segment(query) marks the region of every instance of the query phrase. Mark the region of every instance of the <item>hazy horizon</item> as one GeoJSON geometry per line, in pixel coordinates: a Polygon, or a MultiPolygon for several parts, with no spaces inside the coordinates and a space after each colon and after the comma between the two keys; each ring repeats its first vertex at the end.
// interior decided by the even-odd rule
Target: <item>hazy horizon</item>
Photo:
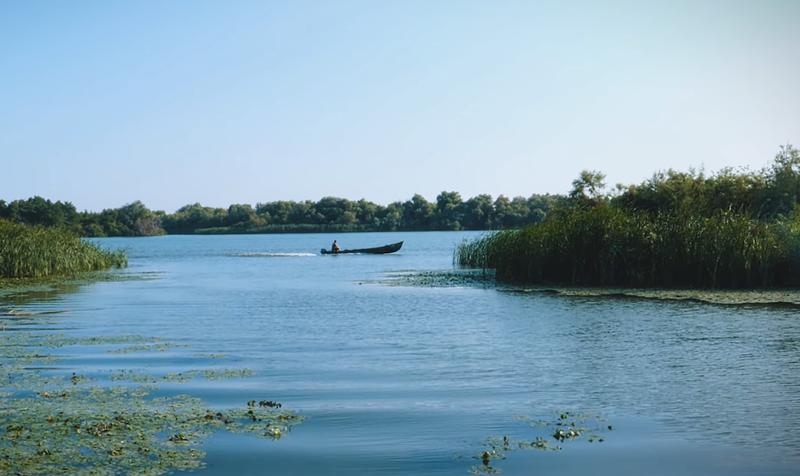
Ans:
{"type": "Polygon", "coordinates": [[[582,168],[606,172],[608,184],[641,182],[660,169],[765,167],[783,143],[800,143],[800,28],[800,1],[613,2],[404,2],[400,3],[340,2],[38,2],[5,2],[0,8],[0,198],[8,201],[35,196],[71,202],[80,210],[115,208],[139,199],[152,209],[171,211],[195,201],[210,206],[290,200],[318,200],[326,195],[385,204],[421,194],[431,201],[441,191],[458,191],[465,199],[482,193],[512,196],[566,192],[582,168]]]}

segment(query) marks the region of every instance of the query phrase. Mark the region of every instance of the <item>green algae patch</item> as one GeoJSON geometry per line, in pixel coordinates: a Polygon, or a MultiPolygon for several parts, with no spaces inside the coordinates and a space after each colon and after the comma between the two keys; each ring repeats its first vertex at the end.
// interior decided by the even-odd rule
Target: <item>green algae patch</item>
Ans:
{"type": "Polygon", "coordinates": [[[267,407],[243,405],[239,408],[216,411],[206,407],[200,399],[185,395],[151,398],[149,390],[142,388],[110,387],[92,387],[85,389],[26,398],[2,398],[0,413],[0,474],[52,474],[56,473],[113,474],[162,474],[175,470],[188,470],[202,467],[204,454],[201,447],[206,438],[218,430],[249,434],[268,439],[278,439],[303,418],[291,412],[267,407]]]}
{"type": "Polygon", "coordinates": [[[202,371],[203,377],[209,380],[213,380],[234,379],[251,377],[255,374],[251,369],[243,368],[226,368],[224,369],[207,369],[202,371]]]}
{"type": "Polygon", "coordinates": [[[161,382],[186,382],[195,379],[202,378],[208,380],[216,380],[237,379],[251,377],[255,374],[251,369],[245,368],[224,368],[220,369],[215,369],[191,370],[169,373],[159,376],[138,373],[128,370],[122,370],[111,374],[110,379],[113,381],[122,381],[151,384],[161,382]]]}
{"type": "Polygon", "coordinates": [[[517,417],[517,420],[526,424],[530,434],[524,438],[512,438],[508,436],[497,437],[493,436],[486,439],[480,452],[472,457],[481,462],[469,468],[469,473],[478,475],[483,474],[500,474],[503,470],[497,466],[497,462],[505,459],[508,453],[519,450],[554,451],[561,451],[565,445],[578,440],[583,440],[589,443],[602,443],[605,439],[605,434],[613,429],[604,418],[594,415],[569,412],[560,412],[550,418],[538,419],[525,416],[517,417]]]}
{"type": "Polygon", "coordinates": [[[148,343],[128,346],[110,350],[107,352],[111,353],[122,354],[156,352],[163,352],[183,346],[168,342],[161,342],[159,343],[148,343]]]}
{"type": "Polygon", "coordinates": [[[0,466],[0,474],[48,475],[53,474],[133,474],[156,475],[203,467],[205,454],[202,448],[208,437],[217,432],[243,433],[268,440],[279,440],[304,418],[270,399],[255,400],[262,395],[243,395],[240,405],[229,408],[212,408],[194,396],[179,394],[162,396],[157,384],[168,382],[181,382],[196,378],[212,380],[253,376],[251,369],[235,368],[216,368],[189,370],[160,376],[140,374],[127,370],[117,371],[110,376],[111,385],[99,385],[79,370],[52,367],[61,359],[51,351],[67,346],[120,346],[126,353],[133,347],[150,351],[175,347],[169,343],[137,335],[77,337],[56,333],[22,331],[11,328],[0,328],[0,466]]]}
{"type": "Polygon", "coordinates": [[[153,384],[159,382],[160,378],[150,375],[136,372],[129,370],[119,370],[110,375],[109,379],[114,382],[120,382],[118,381],[146,384],[153,384]]]}
{"type": "Polygon", "coordinates": [[[98,346],[103,345],[108,346],[132,344],[143,345],[155,345],[160,339],[153,337],[148,337],[137,335],[101,336],[94,336],[82,337],[70,336],[60,333],[45,334],[16,332],[16,337],[23,340],[28,339],[27,345],[32,345],[44,348],[54,349],[69,346],[98,346]]]}
{"type": "Polygon", "coordinates": [[[376,281],[377,284],[396,286],[423,287],[441,288],[452,287],[495,287],[495,274],[493,270],[457,270],[427,271],[420,272],[412,271],[396,272],[386,274],[383,279],[376,281]]]}

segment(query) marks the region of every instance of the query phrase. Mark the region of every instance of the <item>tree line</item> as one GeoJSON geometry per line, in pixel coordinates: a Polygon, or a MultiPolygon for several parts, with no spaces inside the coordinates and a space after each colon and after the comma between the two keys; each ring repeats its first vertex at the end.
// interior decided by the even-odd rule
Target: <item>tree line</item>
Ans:
{"type": "Polygon", "coordinates": [[[152,236],[166,233],[160,224],[165,212],[150,210],[139,201],[114,209],[107,209],[97,213],[84,211],[79,213],[71,202],[53,201],[36,196],[25,200],[15,200],[9,203],[0,199],[0,218],[14,223],[61,228],[82,236],[92,237],[115,236],[152,236]]]}
{"type": "Polygon", "coordinates": [[[278,201],[255,204],[234,204],[226,208],[207,207],[198,203],[187,205],[170,214],[151,210],[139,201],[114,209],[106,209],[100,212],[77,211],[71,202],[53,201],[36,196],[28,199],[6,202],[0,199],[0,218],[17,223],[65,228],[83,236],[93,237],[112,236],[148,236],[166,234],[258,233],[340,231],[366,231],[483,230],[517,228],[542,221],[549,212],[566,201],[568,197],[557,195],[537,195],[509,198],[501,195],[494,199],[489,195],[483,194],[464,200],[458,192],[441,192],[432,203],[418,193],[405,202],[397,201],[384,206],[367,200],[352,200],[327,196],[317,201],[278,201]]]}
{"type": "Polygon", "coordinates": [[[575,181],[565,205],[555,208],[539,223],[520,230],[504,231],[461,245],[456,251],[456,259],[461,265],[495,268],[498,279],[532,283],[590,286],[688,287],[735,288],[766,286],[794,286],[800,283],[800,151],[791,146],[781,147],[772,164],[758,171],[727,169],[708,175],[701,171],[677,172],[672,170],[656,173],[650,180],[606,191],[604,174],[596,171],[583,171],[575,181]]]}

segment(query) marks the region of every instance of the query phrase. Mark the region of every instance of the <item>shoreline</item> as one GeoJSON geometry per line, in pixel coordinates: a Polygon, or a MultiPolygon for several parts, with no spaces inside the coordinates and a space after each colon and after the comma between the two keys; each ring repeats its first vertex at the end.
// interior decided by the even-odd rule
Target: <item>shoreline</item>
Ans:
{"type": "Polygon", "coordinates": [[[405,272],[387,273],[385,278],[376,283],[399,286],[428,287],[432,288],[453,287],[493,288],[502,292],[522,294],[545,294],[569,297],[632,299],[641,299],[663,301],[697,302],[707,304],[734,306],[746,306],[750,305],[786,307],[800,307],[800,289],[793,288],[707,289],[626,288],[620,287],[579,287],[548,285],[530,285],[496,282],[494,270],[450,270],[419,272],[405,272]]]}

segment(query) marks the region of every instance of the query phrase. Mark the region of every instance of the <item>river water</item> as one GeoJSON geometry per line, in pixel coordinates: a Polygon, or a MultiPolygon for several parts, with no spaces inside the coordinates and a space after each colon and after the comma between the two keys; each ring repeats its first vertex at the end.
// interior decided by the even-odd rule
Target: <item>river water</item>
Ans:
{"type": "Polygon", "coordinates": [[[28,310],[64,310],[39,323],[77,336],[132,335],[154,336],[177,345],[161,352],[120,354],[64,349],[63,371],[79,371],[97,380],[119,368],[155,374],[223,365],[253,370],[251,378],[184,382],[179,392],[199,396],[211,406],[224,406],[254,397],[279,401],[308,418],[282,439],[273,441],[219,432],[206,442],[206,466],[200,474],[416,474],[468,474],[471,468],[483,471],[480,457],[488,437],[508,436],[515,442],[550,435],[552,429],[536,429],[519,417],[548,420],[565,411],[601,418],[601,442],[582,439],[563,443],[562,451],[507,451],[505,460],[493,462],[504,474],[797,475],[800,455],[800,311],[791,308],[729,307],[687,302],[578,298],[508,292],[488,287],[416,287],[383,284],[388,273],[451,269],[454,245],[475,233],[432,232],[281,235],[185,236],[99,239],[103,247],[128,249],[131,273],[146,275],[149,279],[96,283],[23,306],[28,310]],[[335,237],[344,249],[406,241],[401,251],[391,255],[318,255],[335,237]],[[201,357],[210,354],[224,354],[218,360],[201,357]]]}

